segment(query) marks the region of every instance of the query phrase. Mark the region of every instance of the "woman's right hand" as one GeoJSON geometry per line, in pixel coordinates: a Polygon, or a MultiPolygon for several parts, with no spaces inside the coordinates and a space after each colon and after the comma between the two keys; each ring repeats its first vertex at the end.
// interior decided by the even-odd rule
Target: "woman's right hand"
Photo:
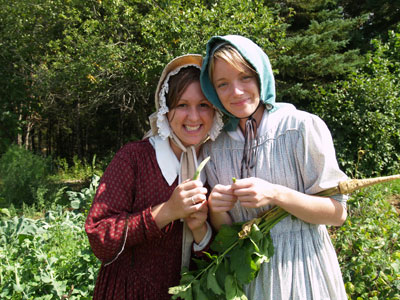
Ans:
{"type": "Polygon", "coordinates": [[[187,217],[191,214],[201,210],[202,204],[206,199],[207,189],[204,187],[202,182],[198,180],[192,180],[188,179],[177,186],[173,192],[170,198],[166,204],[170,212],[174,219],[183,219],[187,217]]]}
{"type": "Polygon", "coordinates": [[[213,189],[208,199],[208,203],[209,205],[210,211],[216,213],[227,212],[233,208],[237,200],[237,198],[234,194],[234,190],[233,190],[231,185],[223,185],[217,184],[213,189]]]}
{"type": "Polygon", "coordinates": [[[203,187],[203,182],[196,180],[195,181],[188,179],[177,186],[174,190],[171,196],[167,201],[152,207],[151,212],[156,223],[160,229],[164,227],[175,220],[184,219],[193,213],[202,210],[202,204],[206,199],[207,189],[203,187]]]}

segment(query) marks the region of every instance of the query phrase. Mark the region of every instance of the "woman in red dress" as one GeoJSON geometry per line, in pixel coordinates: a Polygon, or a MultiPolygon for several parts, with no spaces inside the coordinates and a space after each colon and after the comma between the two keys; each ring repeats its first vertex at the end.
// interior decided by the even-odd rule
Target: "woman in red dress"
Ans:
{"type": "Polygon", "coordinates": [[[209,245],[212,230],[206,220],[208,208],[206,198],[207,189],[203,185],[203,180],[191,180],[196,169],[200,147],[208,138],[215,139],[223,125],[219,114],[202,93],[199,80],[202,56],[190,54],[175,58],[165,68],[160,78],[155,97],[157,111],[150,116],[151,129],[143,140],[129,143],[118,151],[103,175],[84,227],[94,253],[102,262],[96,283],[93,299],[132,299],[155,300],[170,299],[168,288],[179,284],[181,268],[189,265],[191,253],[199,252],[209,245]]]}

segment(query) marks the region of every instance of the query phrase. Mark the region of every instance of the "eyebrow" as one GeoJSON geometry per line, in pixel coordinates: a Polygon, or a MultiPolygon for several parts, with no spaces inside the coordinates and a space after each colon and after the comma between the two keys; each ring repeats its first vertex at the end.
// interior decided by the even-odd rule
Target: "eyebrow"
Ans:
{"type": "Polygon", "coordinates": [[[214,82],[218,82],[226,80],[223,76],[222,78],[214,79],[214,82]]]}

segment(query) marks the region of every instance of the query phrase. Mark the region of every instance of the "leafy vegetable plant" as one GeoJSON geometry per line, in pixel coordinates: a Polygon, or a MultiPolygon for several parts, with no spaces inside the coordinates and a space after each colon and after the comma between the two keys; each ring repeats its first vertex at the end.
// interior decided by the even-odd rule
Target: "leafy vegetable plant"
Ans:
{"type": "MultiPolygon", "coordinates": [[[[211,246],[215,254],[206,253],[210,261],[209,263],[201,260],[195,260],[199,269],[192,271],[185,270],[182,274],[180,285],[169,289],[169,293],[173,295],[172,299],[223,299],[232,299],[245,300],[247,298],[243,290],[243,286],[251,282],[257,275],[262,263],[268,262],[274,253],[273,243],[269,233],[273,226],[289,215],[286,211],[276,206],[267,211],[260,217],[251,220],[247,222],[235,223],[230,226],[225,225],[221,228],[211,246]]],[[[329,196],[340,193],[345,194],[351,193],[356,190],[380,183],[399,179],[400,175],[392,175],[394,176],[381,177],[369,179],[356,179],[340,182],[337,186],[318,193],[319,196],[329,196]]],[[[236,182],[235,177],[232,182],[236,182]]]]}
{"type": "Polygon", "coordinates": [[[227,299],[247,299],[244,293],[243,288],[244,284],[250,283],[256,276],[263,262],[268,262],[274,252],[273,244],[269,232],[273,226],[289,214],[276,206],[261,217],[246,223],[236,223],[231,226],[223,225],[210,247],[216,254],[206,253],[210,261],[195,260],[199,269],[192,271],[186,271],[182,273],[180,285],[169,289],[169,293],[174,295],[172,299],[227,299]]]}

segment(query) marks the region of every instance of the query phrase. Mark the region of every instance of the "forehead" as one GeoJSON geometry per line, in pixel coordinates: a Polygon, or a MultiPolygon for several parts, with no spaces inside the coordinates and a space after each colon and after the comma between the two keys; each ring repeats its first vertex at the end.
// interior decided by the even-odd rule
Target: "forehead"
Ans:
{"type": "Polygon", "coordinates": [[[188,100],[207,100],[204,95],[201,89],[201,86],[199,81],[194,81],[189,84],[180,96],[179,101],[188,100]]]}
{"type": "Polygon", "coordinates": [[[253,73],[251,69],[249,68],[244,64],[240,62],[233,63],[232,61],[227,61],[223,59],[219,58],[215,58],[214,64],[213,77],[217,80],[219,76],[228,75],[234,75],[237,73],[253,73]]]}

